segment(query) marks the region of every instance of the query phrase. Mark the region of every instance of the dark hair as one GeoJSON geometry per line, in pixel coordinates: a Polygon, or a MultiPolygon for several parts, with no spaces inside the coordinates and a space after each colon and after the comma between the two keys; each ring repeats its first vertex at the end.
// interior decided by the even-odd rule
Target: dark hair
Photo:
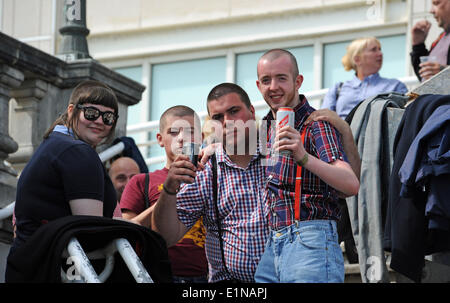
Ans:
{"type": "MultiPolygon", "coordinates": [[[[247,93],[238,85],[233,83],[229,83],[225,82],[215,86],[210,92],[208,95],[207,99],[207,103],[211,102],[210,101],[219,99],[221,97],[231,93],[235,93],[238,94],[241,100],[246,106],[249,110],[251,108],[251,104],[250,99],[247,93]]],[[[208,108],[208,112],[209,114],[209,110],[208,108]]]]}
{"type": "Polygon", "coordinates": [[[187,106],[182,105],[179,105],[171,107],[170,108],[164,111],[160,118],[159,128],[161,133],[164,130],[166,122],[168,116],[174,116],[178,117],[189,116],[193,116],[200,124],[200,119],[196,112],[191,108],[187,106]]]}
{"type": "MultiPolygon", "coordinates": [[[[64,125],[73,130],[74,134],[78,138],[75,126],[78,124],[79,114],[82,111],[75,105],[80,104],[88,104],[86,103],[101,105],[112,108],[117,115],[118,113],[118,101],[116,96],[112,89],[102,82],[92,80],[88,80],[82,82],[75,87],[70,96],[69,103],[74,105],[72,114],[70,120],[69,118],[67,110],[60,116],[55,121],[52,125],[46,132],[44,135],[44,139],[48,138],[48,137],[56,125],[64,125]]],[[[114,131],[117,123],[117,119],[115,119],[107,139],[110,140],[114,135],[114,131]]]]}
{"type": "MultiPolygon", "coordinates": [[[[290,52],[284,49],[271,49],[263,54],[260,58],[258,62],[259,62],[264,59],[266,59],[270,61],[272,61],[284,55],[287,55],[290,59],[292,66],[292,72],[294,79],[299,75],[299,70],[297,61],[294,55],[290,52]]],[[[259,73],[258,76],[259,78],[259,73]]]]}

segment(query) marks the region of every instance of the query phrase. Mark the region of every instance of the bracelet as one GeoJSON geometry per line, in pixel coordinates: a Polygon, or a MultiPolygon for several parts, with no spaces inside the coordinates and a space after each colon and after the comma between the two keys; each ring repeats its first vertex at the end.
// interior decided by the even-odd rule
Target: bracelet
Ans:
{"type": "Polygon", "coordinates": [[[297,161],[297,163],[298,165],[303,167],[304,166],[307,164],[309,158],[308,157],[308,153],[305,153],[304,157],[299,161],[297,161]]]}
{"type": "Polygon", "coordinates": [[[178,193],[179,189],[175,192],[170,192],[163,184],[163,189],[167,194],[172,195],[176,195],[178,193]]]}

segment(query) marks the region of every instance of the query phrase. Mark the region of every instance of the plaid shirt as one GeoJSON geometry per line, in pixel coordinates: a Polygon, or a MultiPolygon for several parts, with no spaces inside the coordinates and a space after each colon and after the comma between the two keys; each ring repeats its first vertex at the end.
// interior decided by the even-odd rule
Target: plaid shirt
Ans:
{"type": "MultiPolygon", "coordinates": [[[[267,163],[267,177],[264,197],[266,204],[265,212],[268,216],[269,224],[272,230],[277,230],[295,223],[294,203],[295,199],[295,182],[297,165],[292,155],[281,155],[274,152],[271,147],[275,136],[275,121],[270,111],[264,119],[272,125],[268,128],[267,143],[268,148],[267,163]]],[[[340,209],[338,205],[338,192],[308,170],[302,169],[300,220],[340,220],[340,209]]],[[[325,121],[318,121],[310,124],[306,133],[304,147],[309,154],[329,163],[338,159],[347,161],[339,137],[337,130],[325,121]]],[[[298,131],[302,130],[304,121],[315,109],[311,107],[304,96],[300,94],[300,104],[294,108],[295,116],[295,127],[298,131]]]]}
{"type": "Polygon", "coordinates": [[[264,206],[263,193],[262,189],[265,181],[265,171],[261,164],[261,156],[259,148],[246,169],[242,168],[233,163],[222,149],[216,152],[217,162],[218,206],[221,225],[226,266],[233,277],[228,275],[223,266],[218,235],[213,197],[212,167],[210,160],[206,165],[205,169],[197,174],[195,182],[184,186],[177,195],[177,202],[178,218],[189,228],[203,215],[206,231],[206,252],[210,266],[210,283],[233,278],[246,282],[254,282],[254,274],[259,260],[262,255],[268,235],[268,228],[267,219],[263,212],[264,206]]]}

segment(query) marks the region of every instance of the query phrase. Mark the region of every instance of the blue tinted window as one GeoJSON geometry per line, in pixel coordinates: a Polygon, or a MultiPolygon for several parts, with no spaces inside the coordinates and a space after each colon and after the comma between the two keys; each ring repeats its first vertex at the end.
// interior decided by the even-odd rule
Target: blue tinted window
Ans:
{"type": "MultiPolygon", "coordinates": [[[[145,121],[142,114],[143,106],[141,102],[140,102],[135,105],[131,106],[128,107],[127,122],[128,126],[129,125],[140,123],[145,121]]],[[[142,67],[140,66],[135,66],[137,67],[116,68],[115,71],[137,82],[141,83],[142,79],[142,67]]]]}
{"type": "MultiPolygon", "coordinates": [[[[170,107],[177,105],[186,105],[198,112],[206,111],[206,101],[209,91],[218,84],[226,81],[226,57],[218,57],[214,58],[157,64],[152,66],[151,85],[150,120],[158,120],[163,112],[170,107]]],[[[149,156],[153,157],[165,155],[164,149],[157,145],[152,145],[149,156]]],[[[162,168],[164,164],[152,165],[148,169],[153,170],[162,168]]],[[[149,133],[149,140],[155,140],[157,131],[149,133]]]]}

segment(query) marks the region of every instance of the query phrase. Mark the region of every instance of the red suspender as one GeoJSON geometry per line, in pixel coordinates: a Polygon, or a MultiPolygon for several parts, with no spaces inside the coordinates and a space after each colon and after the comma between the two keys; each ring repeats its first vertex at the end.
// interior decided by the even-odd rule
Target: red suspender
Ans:
{"type": "MultiPolygon", "coordinates": [[[[300,211],[301,195],[301,191],[302,171],[302,167],[298,165],[297,166],[296,176],[295,187],[295,205],[294,203],[295,210],[294,208],[295,214],[295,220],[300,221],[300,211]]],[[[301,139],[303,143],[304,145],[305,143],[305,136],[307,127],[305,127],[301,133],[301,139]]]]}

